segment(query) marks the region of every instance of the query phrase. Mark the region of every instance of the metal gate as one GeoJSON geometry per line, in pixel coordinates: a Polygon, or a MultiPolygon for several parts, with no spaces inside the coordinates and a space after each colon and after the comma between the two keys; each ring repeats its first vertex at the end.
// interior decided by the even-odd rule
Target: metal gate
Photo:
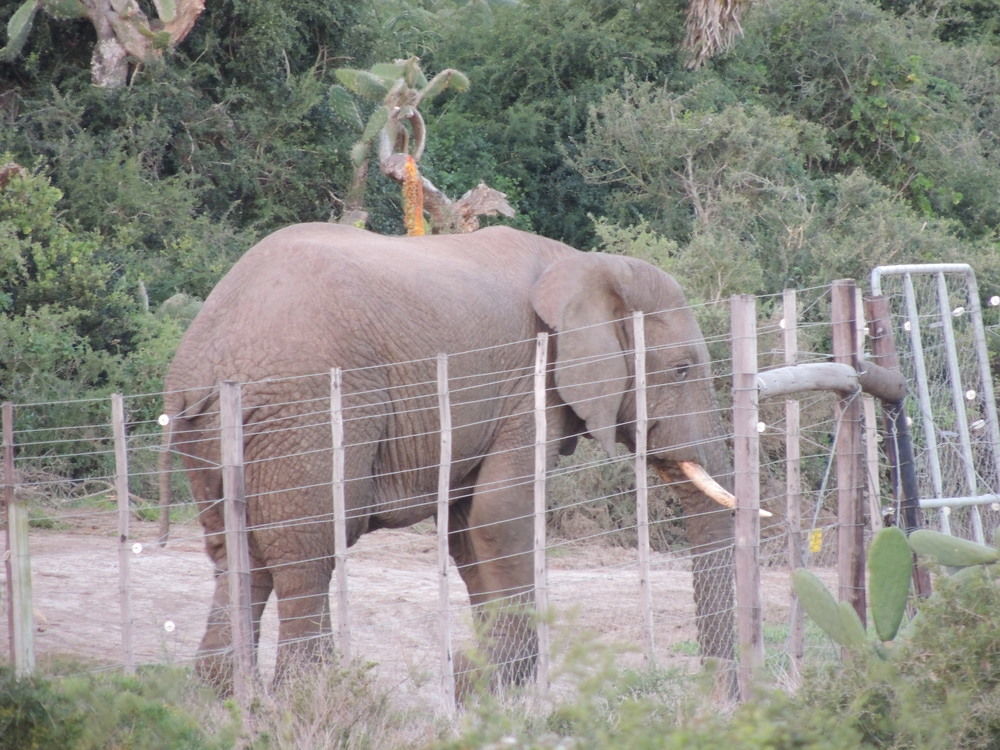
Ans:
{"type": "MultiPolygon", "coordinates": [[[[943,532],[984,542],[1000,522],[1000,433],[984,323],[984,313],[973,268],[965,264],[885,265],[872,270],[871,280],[872,294],[888,296],[901,367],[911,389],[906,408],[914,426],[912,430],[921,508],[937,510],[940,528],[943,532]]],[[[994,296],[987,305],[988,314],[997,316],[1000,298],[994,296]]]]}

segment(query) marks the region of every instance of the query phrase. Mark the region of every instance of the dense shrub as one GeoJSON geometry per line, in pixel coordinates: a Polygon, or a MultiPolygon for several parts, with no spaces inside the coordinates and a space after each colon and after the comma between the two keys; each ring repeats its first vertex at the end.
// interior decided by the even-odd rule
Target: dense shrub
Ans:
{"type": "Polygon", "coordinates": [[[16,678],[12,669],[0,665],[0,750],[29,750],[60,747],[65,748],[72,747],[82,730],[81,717],[74,712],[71,701],[54,689],[50,682],[41,678],[16,678]]]}

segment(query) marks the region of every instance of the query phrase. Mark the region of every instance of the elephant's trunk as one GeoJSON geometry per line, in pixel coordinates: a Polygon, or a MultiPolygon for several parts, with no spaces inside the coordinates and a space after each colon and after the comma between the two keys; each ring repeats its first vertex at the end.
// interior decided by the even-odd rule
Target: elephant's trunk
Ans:
{"type": "Polygon", "coordinates": [[[698,640],[702,657],[719,660],[726,673],[726,683],[736,684],[728,677],[734,677],[735,640],[733,546],[734,530],[732,509],[736,503],[735,496],[712,477],[726,478],[731,476],[729,465],[722,454],[722,443],[717,448],[713,442],[711,450],[698,457],[713,473],[695,461],[657,462],[655,468],[662,479],[670,485],[683,506],[685,528],[690,547],[698,640]]]}

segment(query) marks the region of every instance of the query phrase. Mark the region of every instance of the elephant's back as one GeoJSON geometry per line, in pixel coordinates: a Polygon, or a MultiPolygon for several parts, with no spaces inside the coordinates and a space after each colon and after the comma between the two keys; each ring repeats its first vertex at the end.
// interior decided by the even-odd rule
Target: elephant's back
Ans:
{"type": "Polygon", "coordinates": [[[270,234],[248,251],[217,284],[183,338],[166,384],[169,389],[203,386],[222,379],[247,380],[325,372],[332,367],[355,368],[435,356],[439,352],[454,353],[533,336],[537,325],[528,297],[532,283],[555,257],[575,249],[516,230],[498,227],[463,235],[416,237],[387,237],[344,225],[313,223],[289,226],[270,234]]]}

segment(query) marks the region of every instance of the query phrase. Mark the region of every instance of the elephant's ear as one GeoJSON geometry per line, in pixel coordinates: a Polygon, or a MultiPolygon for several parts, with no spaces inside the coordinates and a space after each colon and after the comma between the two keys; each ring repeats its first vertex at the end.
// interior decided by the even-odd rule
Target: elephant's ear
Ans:
{"type": "Polygon", "coordinates": [[[585,423],[589,432],[610,455],[614,455],[616,426],[628,375],[623,349],[624,335],[621,319],[629,314],[622,294],[623,282],[620,274],[629,272],[627,265],[612,262],[607,256],[582,255],[554,263],[541,275],[532,292],[532,303],[537,314],[556,334],[555,382],[560,396],[585,423]]]}

